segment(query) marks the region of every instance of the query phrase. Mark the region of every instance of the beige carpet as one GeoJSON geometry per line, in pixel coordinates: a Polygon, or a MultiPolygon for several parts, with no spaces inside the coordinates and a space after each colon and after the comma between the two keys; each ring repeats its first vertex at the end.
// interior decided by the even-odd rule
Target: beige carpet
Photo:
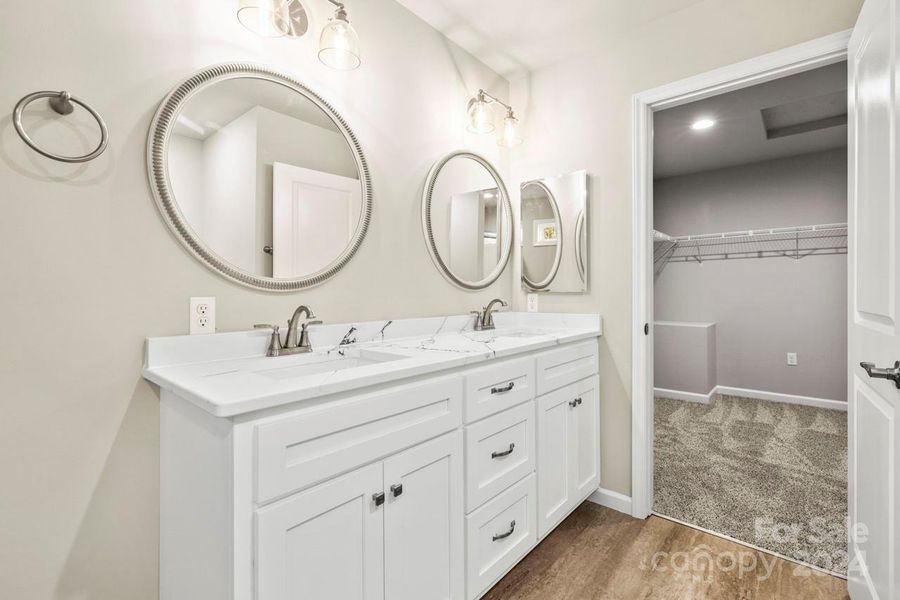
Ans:
{"type": "Polygon", "coordinates": [[[709,405],[657,397],[655,405],[655,512],[659,513],[837,573],[845,573],[847,565],[847,412],[727,396],[717,396],[709,405]]]}

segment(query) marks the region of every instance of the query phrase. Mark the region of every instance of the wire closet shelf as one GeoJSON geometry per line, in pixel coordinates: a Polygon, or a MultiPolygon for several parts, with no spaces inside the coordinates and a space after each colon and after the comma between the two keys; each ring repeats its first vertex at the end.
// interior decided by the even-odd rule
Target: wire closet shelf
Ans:
{"type": "Polygon", "coordinates": [[[813,255],[847,254],[847,223],[830,224],[681,236],[670,236],[654,230],[654,259],[655,271],[657,276],[667,264],[673,262],[701,262],[715,260],[785,257],[797,260],[813,255]]]}

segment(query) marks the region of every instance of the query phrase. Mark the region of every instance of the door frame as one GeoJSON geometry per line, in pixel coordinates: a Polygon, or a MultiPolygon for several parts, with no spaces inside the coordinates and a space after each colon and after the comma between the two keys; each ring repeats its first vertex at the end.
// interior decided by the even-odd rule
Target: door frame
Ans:
{"type": "Polygon", "coordinates": [[[632,516],[644,519],[652,513],[653,500],[653,329],[644,335],[644,324],[653,324],[653,269],[651,264],[653,219],[653,113],[659,111],[846,60],[851,30],[846,30],[635,94],[632,98],[632,174],[633,180],[632,319],[632,516]]]}

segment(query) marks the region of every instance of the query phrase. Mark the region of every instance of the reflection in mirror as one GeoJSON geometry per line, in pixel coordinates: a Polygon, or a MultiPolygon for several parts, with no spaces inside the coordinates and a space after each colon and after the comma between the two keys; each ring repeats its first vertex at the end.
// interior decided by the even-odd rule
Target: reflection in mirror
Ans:
{"type": "Polygon", "coordinates": [[[303,280],[332,268],[352,248],[365,219],[366,199],[357,155],[336,119],[322,108],[320,103],[277,80],[246,75],[219,80],[200,88],[180,104],[173,118],[165,156],[171,195],[194,237],[227,266],[258,279],[303,280]]]}
{"type": "Polygon", "coordinates": [[[584,292],[587,288],[587,175],[585,170],[574,173],[527,182],[521,186],[521,262],[523,287],[527,290],[554,292],[584,292]]]}
{"type": "Polygon", "coordinates": [[[456,153],[438,163],[429,175],[423,205],[423,223],[430,252],[437,265],[452,282],[468,289],[484,288],[498,278],[507,262],[511,243],[511,213],[505,188],[495,170],[482,157],[469,153],[456,153]]]}
{"type": "Polygon", "coordinates": [[[520,237],[522,252],[522,278],[526,287],[535,290],[544,289],[552,283],[559,268],[562,249],[562,234],[558,207],[555,199],[549,189],[540,181],[525,183],[521,188],[521,214],[522,228],[520,237]]]}

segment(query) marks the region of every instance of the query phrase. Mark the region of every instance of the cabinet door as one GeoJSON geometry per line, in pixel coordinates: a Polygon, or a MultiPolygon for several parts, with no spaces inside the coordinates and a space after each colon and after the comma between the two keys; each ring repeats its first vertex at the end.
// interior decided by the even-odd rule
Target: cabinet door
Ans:
{"type": "Polygon", "coordinates": [[[573,455],[571,459],[574,465],[573,496],[575,502],[580,502],[599,488],[599,412],[598,377],[594,376],[574,384],[574,391],[577,404],[570,414],[575,421],[572,431],[576,439],[572,445],[573,455]]]}
{"type": "Polygon", "coordinates": [[[384,506],[376,502],[372,494],[383,492],[382,463],[376,463],[329,481],[258,511],[256,518],[257,533],[256,574],[257,600],[295,600],[299,598],[339,598],[343,600],[384,600],[384,564],[383,560],[384,524],[384,506]]]}
{"type": "Polygon", "coordinates": [[[575,478],[572,448],[576,438],[573,426],[577,423],[572,413],[576,410],[574,386],[567,386],[538,398],[538,432],[537,437],[538,465],[537,469],[538,483],[538,536],[543,537],[568,513],[574,503],[573,496],[575,478]]]}
{"type": "Polygon", "coordinates": [[[456,431],[412,448],[384,461],[384,483],[387,499],[385,514],[385,596],[391,600],[462,600],[464,593],[463,535],[464,531],[462,431],[456,431]]]}

